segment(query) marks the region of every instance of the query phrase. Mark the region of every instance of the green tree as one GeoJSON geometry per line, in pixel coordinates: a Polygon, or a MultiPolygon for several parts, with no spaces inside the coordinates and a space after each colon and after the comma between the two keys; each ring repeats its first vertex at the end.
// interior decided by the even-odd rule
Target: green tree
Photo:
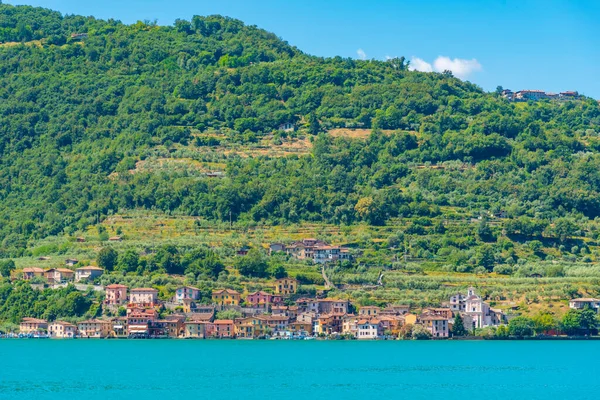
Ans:
{"type": "Polygon", "coordinates": [[[308,125],[309,133],[313,135],[318,135],[321,130],[321,127],[318,119],[315,113],[310,113],[308,117],[308,125]]]}
{"type": "Polygon", "coordinates": [[[508,328],[510,335],[516,337],[525,337],[532,336],[534,331],[534,322],[530,319],[524,316],[520,316],[510,320],[508,328]]]}
{"type": "Polygon", "coordinates": [[[126,272],[135,272],[139,265],[139,257],[138,252],[132,249],[129,249],[119,255],[117,264],[118,270],[126,272]]]}
{"type": "Polygon", "coordinates": [[[111,247],[104,247],[98,252],[96,260],[99,267],[103,268],[108,271],[112,271],[117,263],[119,255],[117,251],[111,247]]]}
{"type": "Polygon", "coordinates": [[[453,337],[457,337],[466,336],[468,333],[466,329],[465,328],[463,319],[459,312],[456,312],[452,329],[451,333],[453,337]]]}
{"type": "Polygon", "coordinates": [[[234,264],[235,268],[237,268],[242,275],[249,277],[253,277],[262,278],[268,276],[267,272],[268,266],[266,259],[262,252],[256,249],[251,249],[246,256],[244,256],[237,258],[234,264]]]}
{"type": "Polygon", "coordinates": [[[534,325],[534,330],[536,334],[541,334],[547,332],[556,328],[557,327],[557,323],[553,315],[546,313],[539,313],[532,318],[534,325]]]}
{"type": "Polygon", "coordinates": [[[10,278],[11,273],[16,267],[14,261],[10,259],[6,260],[4,260],[0,261],[0,276],[8,278],[10,278]]]}
{"type": "Polygon", "coordinates": [[[477,264],[482,267],[483,267],[488,271],[492,271],[495,263],[495,259],[494,252],[492,246],[488,245],[484,245],[478,250],[477,257],[477,264]]]}

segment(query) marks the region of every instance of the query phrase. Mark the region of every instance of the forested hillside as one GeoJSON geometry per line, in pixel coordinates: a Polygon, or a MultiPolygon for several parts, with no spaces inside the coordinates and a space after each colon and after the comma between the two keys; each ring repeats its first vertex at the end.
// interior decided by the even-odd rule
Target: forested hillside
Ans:
{"type": "MultiPolygon", "coordinates": [[[[40,8],[0,5],[0,258],[26,255],[33,241],[50,235],[73,234],[122,210],[144,209],[230,222],[270,225],[309,222],[340,224],[398,225],[397,243],[407,235],[437,235],[422,246],[420,257],[455,254],[457,266],[469,260],[468,250],[495,241],[501,232],[516,240],[554,240],[557,245],[575,236],[597,240],[597,225],[587,223],[600,215],[600,107],[594,99],[563,102],[512,103],[447,74],[412,72],[403,58],[383,62],[309,56],[266,31],[222,16],[198,17],[167,27],[144,21],[131,25],[79,16],[66,16],[40,8]],[[501,228],[491,229],[484,220],[482,229],[470,227],[447,234],[443,221],[470,219],[503,211],[509,219],[501,228]],[[151,161],[184,163],[185,168],[143,168],[151,161]],[[271,155],[268,150],[303,143],[306,150],[271,155]],[[285,122],[297,126],[295,133],[278,130],[285,122]]],[[[500,243],[484,250],[496,253],[498,263],[514,255],[509,245],[500,243]]]]}

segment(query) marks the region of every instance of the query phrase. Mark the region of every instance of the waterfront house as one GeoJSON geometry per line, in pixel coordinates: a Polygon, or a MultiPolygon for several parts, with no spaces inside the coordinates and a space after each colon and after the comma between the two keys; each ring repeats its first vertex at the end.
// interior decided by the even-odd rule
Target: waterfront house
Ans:
{"type": "Polygon", "coordinates": [[[128,309],[127,320],[128,337],[147,337],[150,333],[150,328],[154,322],[158,319],[158,312],[152,308],[138,308],[137,307],[128,309]]]}
{"type": "Polygon", "coordinates": [[[275,293],[285,296],[295,294],[297,290],[298,286],[298,282],[296,279],[287,277],[285,278],[281,278],[276,280],[275,293]]]}
{"type": "Polygon", "coordinates": [[[85,338],[103,338],[108,337],[112,329],[112,322],[105,320],[93,319],[84,321],[78,323],[77,328],[79,332],[79,336],[85,338]]]}
{"type": "Polygon", "coordinates": [[[72,280],[74,276],[74,271],[64,268],[53,268],[45,271],[44,275],[48,282],[52,284],[59,284],[63,282],[72,280]]]}
{"type": "Polygon", "coordinates": [[[289,325],[289,330],[294,333],[300,335],[312,335],[313,331],[313,324],[310,322],[301,322],[297,321],[295,322],[291,322],[289,325]]]}
{"type": "Polygon", "coordinates": [[[20,324],[20,332],[25,334],[46,331],[48,328],[48,324],[46,320],[34,318],[23,318],[20,324]]]}
{"type": "Polygon", "coordinates": [[[163,337],[176,338],[180,336],[184,336],[184,329],[185,315],[171,315],[163,319],[157,320],[152,323],[150,329],[150,335],[157,337],[163,337]]]}
{"type": "Polygon", "coordinates": [[[183,304],[184,300],[188,299],[191,300],[200,300],[200,289],[190,286],[183,286],[178,288],[177,288],[176,292],[175,299],[178,304],[183,304]]]}
{"type": "Polygon", "coordinates": [[[221,338],[234,338],[235,334],[234,320],[216,320],[213,322],[214,330],[214,337],[221,338]]]}
{"type": "Polygon", "coordinates": [[[111,319],[112,329],[112,330],[111,334],[115,336],[115,337],[119,337],[122,338],[127,337],[128,333],[127,317],[117,317],[111,319]]]}
{"type": "Polygon", "coordinates": [[[239,305],[241,299],[241,295],[237,291],[230,289],[221,289],[212,291],[212,299],[213,303],[219,305],[223,306],[225,305],[229,306],[233,305],[235,306],[239,305]]]}
{"type": "Polygon", "coordinates": [[[52,338],[74,338],[77,334],[77,326],[74,325],[67,322],[61,321],[56,321],[49,324],[48,329],[49,336],[52,338]]]}
{"type": "Polygon", "coordinates": [[[269,325],[266,316],[252,316],[254,317],[239,318],[234,321],[235,329],[235,333],[236,337],[243,338],[247,338],[262,337],[272,332],[272,330],[269,325]]]}
{"type": "Polygon", "coordinates": [[[207,332],[207,326],[211,324],[205,320],[199,320],[195,318],[184,322],[184,338],[201,338],[203,339],[209,336],[207,332]]]}
{"type": "Polygon", "coordinates": [[[368,318],[377,316],[381,311],[380,307],[374,306],[364,306],[359,309],[359,316],[368,318]]]}
{"type": "Polygon", "coordinates": [[[276,333],[286,331],[289,325],[289,317],[284,315],[272,315],[263,317],[271,331],[271,332],[276,333]]]}
{"type": "Polygon", "coordinates": [[[111,305],[116,306],[121,305],[127,303],[127,293],[128,287],[124,285],[118,284],[111,284],[105,287],[105,299],[104,303],[107,305],[111,305]]]}
{"type": "Polygon", "coordinates": [[[597,311],[600,309],[600,299],[590,298],[577,298],[569,301],[569,307],[572,309],[583,309],[587,307],[597,311]]]}
{"type": "Polygon", "coordinates": [[[76,269],[75,274],[75,281],[78,282],[85,280],[91,281],[98,277],[100,277],[104,272],[102,268],[95,266],[87,266],[76,269]]]}
{"type": "Polygon", "coordinates": [[[354,337],[358,337],[358,322],[362,319],[355,315],[346,315],[342,320],[342,333],[346,335],[350,335],[354,337]]]}
{"type": "Polygon", "coordinates": [[[22,270],[24,280],[30,280],[34,278],[35,277],[43,277],[44,275],[44,271],[42,268],[34,267],[27,267],[22,270]]]}
{"type": "Polygon", "coordinates": [[[449,325],[448,318],[440,315],[429,314],[420,317],[419,320],[427,329],[431,334],[433,338],[447,338],[449,335],[449,325]]]}
{"type": "Polygon", "coordinates": [[[358,321],[357,326],[357,337],[359,340],[376,339],[383,335],[381,327],[377,319],[363,319],[358,321]]]}
{"type": "Polygon", "coordinates": [[[152,306],[158,304],[158,290],[153,288],[136,288],[130,290],[129,299],[129,303],[140,306],[152,306]]]}

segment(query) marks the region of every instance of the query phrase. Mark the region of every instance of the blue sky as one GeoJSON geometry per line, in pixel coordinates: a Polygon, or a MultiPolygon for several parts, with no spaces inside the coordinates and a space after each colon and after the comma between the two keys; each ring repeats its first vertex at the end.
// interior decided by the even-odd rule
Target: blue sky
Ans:
{"type": "Polygon", "coordinates": [[[600,0],[594,0],[375,0],[369,1],[347,0],[260,0],[95,0],[4,0],[5,3],[41,6],[72,14],[93,15],[100,18],[114,18],[129,23],[144,19],[157,20],[161,24],[172,24],[176,18],[190,19],[194,15],[220,14],[237,18],[273,32],[307,53],[316,55],[384,59],[389,56],[404,56],[414,60],[413,65],[423,70],[452,69],[456,75],[478,84],[487,90],[493,90],[499,85],[512,89],[540,89],[551,91],[575,90],[600,100],[600,0]]]}

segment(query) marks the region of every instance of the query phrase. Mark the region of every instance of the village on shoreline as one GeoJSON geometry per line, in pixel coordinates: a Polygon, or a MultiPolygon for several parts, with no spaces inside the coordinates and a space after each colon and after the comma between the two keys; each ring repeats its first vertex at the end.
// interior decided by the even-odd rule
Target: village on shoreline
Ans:
{"type": "MultiPolygon", "coordinates": [[[[125,315],[110,318],[85,320],[77,323],[62,321],[48,321],[36,318],[22,318],[18,332],[3,333],[3,338],[50,338],[57,339],[80,338],[117,338],[140,339],[163,338],[200,339],[284,339],[288,340],[337,339],[379,340],[402,339],[440,339],[472,337],[476,329],[490,328],[506,332],[505,338],[510,338],[509,321],[501,310],[492,308],[470,287],[466,293],[457,293],[438,307],[427,307],[417,313],[408,306],[391,304],[386,307],[364,306],[357,308],[347,299],[333,298],[297,298],[298,280],[288,277],[277,280],[273,292],[258,291],[244,295],[232,289],[213,290],[211,304],[199,304],[200,290],[190,286],[179,287],[174,298],[167,302],[158,300],[158,290],[154,288],[129,288],[125,285],[113,284],[106,286],[104,306],[115,314],[124,309],[125,315]],[[228,314],[239,316],[227,319],[217,317],[228,314]]],[[[573,310],[593,309],[596,313],[600,306],[600,299],[572,299],[569,304],[573,310]]],[[[546,334],[558,338],[559,332],[553,331],[546,334]]]]}

